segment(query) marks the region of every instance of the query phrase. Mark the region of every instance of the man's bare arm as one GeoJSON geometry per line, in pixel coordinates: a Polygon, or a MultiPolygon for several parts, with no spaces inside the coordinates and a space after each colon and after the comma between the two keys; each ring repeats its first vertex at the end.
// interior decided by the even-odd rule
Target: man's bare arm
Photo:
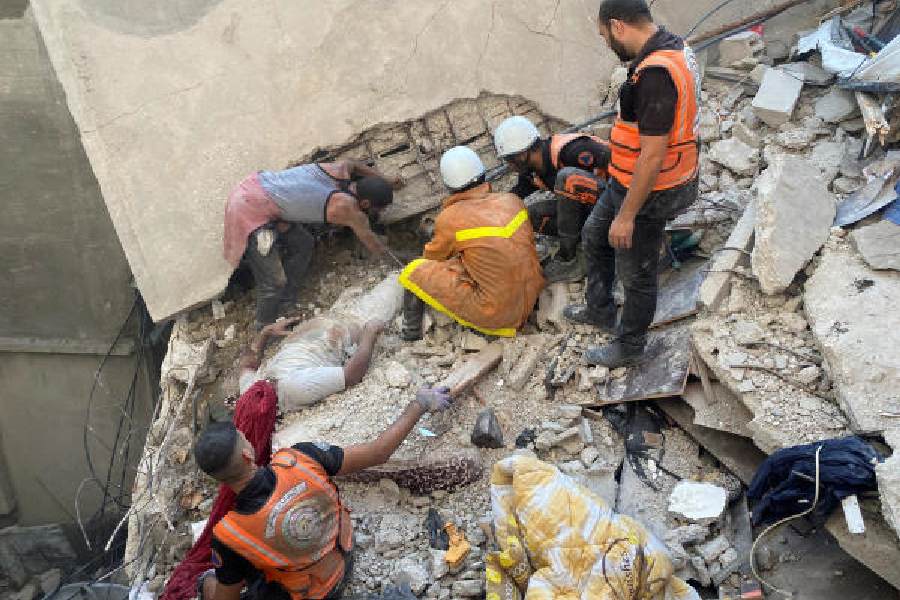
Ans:
{"type": "Polygon", "coordinates": [[[231,585],[226,585],[216,581],[214,577],[209,577],[204,581],[203,600],[209,599],[214,600],[239,600],[243,588],[245,584],[242,582],[231,585]]]}
{"type": "Polygon", "coordinates": [[[384,324],[378,321],[373,320],[366,323],[360,336],[356,351],[353,355],[343,367],[345,384],[347,388],[357,385],[363,378],[368,370],[375,344],[380,334],[384,328],[384,324]]]}
{"type": "Polygon", "coordinates": [[[274,337],[284,337],[292,333],[291,327],[300,322],[300,318],[293,318],[282,320],[268,325],[262,328],[248,346],[244,349],[239,358],[239,366],[242,374],[247,371],[254,371],[258,369],[261,362],[264,351],[270,340],[274,337]]]}
{"type": "Polygon", "coordinates": [[[335,194],[328,206],[328,221],[333,224],[351,228],[357,237],[373,255],[380,256],[386,253],[385,246],[371,229],[368,216],[358,208],[355,200],[345,194],[335,194]]]}
{"type": "Polygon", "coordinates": [[[427,412],[439,412],[449,407],[450,403],[449,389],[443,388],[434,389],[424,388],[417,393],[417,397],[409,404],[399,418],[373,441],[354,445],[345,448],[343,462],[338,475],[344,475],[353,473],[385,463],[410,432],[421,417],[427,412]]]}
{"type": "Polygon", "coordinates": [[[665,136],[641,136],[641,152],[636,163],[631,185],[628,190],[623,204],[611,225],[609,233],[609,242],[615,248],[631,248],[635,219],[652,191],[666,155],[669,137],[665,136]]]}

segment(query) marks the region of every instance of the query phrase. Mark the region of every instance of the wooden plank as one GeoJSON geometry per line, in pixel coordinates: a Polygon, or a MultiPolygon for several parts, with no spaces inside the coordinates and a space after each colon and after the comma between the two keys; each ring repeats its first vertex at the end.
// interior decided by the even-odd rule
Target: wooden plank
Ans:
{"type": "Polygon", "coordinates": [[[480,378],[498,366],[503,356],[503,344],[498,341],[494,341],[480,351],[466,359],[463,364],[456,368],[438,385],[450,388],[450,393],[453,398],[458,398],[470,390],[480,378]]]}
{"type": "Polygon", "coordinates": [[[600,389],[596,400],[591,400],[587,405],[603,405],[680,395],[684,390],[686,384],[690,361],[689,324],[679,323],[650,333],[642,363],[628,368],[625,376],[615,379],[610,377],[604,386],[600,389]]]}
{"type": "Polygon", "coordinates": [[[751,201],[745,209],[743,214],[735,226],[724,247],[720,249],[715,258],[711,263],[709,273],[700,288],[699,301],[702,306],[715,311],[730,291],[730,273],[746,255],[752,246],[753,236],[756,219],[756,212],[755,203],[751,201]]]}
{"type": "Polygon", "coordinates": [[[693,259],[684,263],[681,268],[668,271],[660,278],[657,307],[653,323],[650,327],[656,328],[693,315],[698,312],[698,300],[700,288],[704,280],[707,261],[702,259],[693,259]]]}
{"type": "Polygon", "coordinates": [[[693,411],[690,406],[680,399],[669,399],[657,402],[658,407],[669,416],[692,438],[714,456],[728,469],[746,485],[750,483],[758,467],[766,459],[766,454],[759,449],[749,439],[731,434],[706,428],[695,424],[693,411]]]}

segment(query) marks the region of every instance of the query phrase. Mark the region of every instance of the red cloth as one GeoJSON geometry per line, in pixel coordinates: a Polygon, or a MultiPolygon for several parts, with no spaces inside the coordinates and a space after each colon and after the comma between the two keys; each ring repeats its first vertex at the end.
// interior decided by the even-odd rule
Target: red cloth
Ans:
{"type": "Polygon", "coordinates": [[[238,266],[246,248],[250,234],[258,228],[281,217],[281,210],[267,195],[259,182],[258,174],[254,174],[244,179],[238,186],[233,189],[228,199],[225,209],[224,236],[224,257],[234,268],[238,266]]]}
{"type": "MultiPolygon", "coordinates": [[[[223,484],[219,490],[206,526],[202,534],[174,571],[159,600],[186,600],[196,596],[196,585],[198,576],[212,567],[211,558],[211,544],[213,528],[235,504],[235,493],[223,484]]],[[[271,442],[277,411],[277,398],[274,387],[267,381],[262,380],[255,383],[237,401],[233,420],[236,427],[242,431],[255,450],[257,466],[267,465],[271,458],[271,442]]]]}

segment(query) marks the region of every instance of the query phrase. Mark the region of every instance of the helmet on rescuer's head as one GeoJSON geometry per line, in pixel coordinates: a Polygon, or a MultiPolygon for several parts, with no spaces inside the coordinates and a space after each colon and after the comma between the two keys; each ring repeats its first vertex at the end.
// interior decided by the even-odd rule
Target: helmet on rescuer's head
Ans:
{"type": "Polygon", "coordinates": [[[446,151],[442,156],[440,162],[440,171],[444,184],[452,191],[462,190],[485,176],[485,168],[477,153],[465,146],[457,146],[446,151]]]}

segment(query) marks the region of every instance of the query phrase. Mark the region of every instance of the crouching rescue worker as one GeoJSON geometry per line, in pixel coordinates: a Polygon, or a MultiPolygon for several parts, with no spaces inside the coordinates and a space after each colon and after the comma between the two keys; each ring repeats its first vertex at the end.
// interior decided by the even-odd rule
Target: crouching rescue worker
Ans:
{"type": "Polygon", "coordinates": [[[250,268],[257,289],[256,328],[260,329],[293,307],[301,279],[308,269],[314,248],[314,238],[306,226],[327,224],[350,227],[370,252],[377,256],[385,253],[385,247],[371,229],[370,218],[377,219],[378,214],[393,201],[393,189],[403,185],[399,179],[388,181],[379,172],[358,161],[342,161],[330,163],[307,164],[280,171],[261,171],[247,177],[230,194],[225,208],[224,253],[226,260],[236,269],[242,261],[250,268]]]}
{"type": "Polygon", "coordinates": [[[615,368],[635,364],[643,355],[647,334],[656,310],[658,261],[663,242],[666,221],[695,201],[698,193],[698,143],[700,79],[694,54],[681,38],[654,24],[645,0],[603,0],[599,12],[599,32],[621,61],[631,61],[620,96],[620,112],[611,132],[610,183],[582,228],[587,270],[586,304],[567,307],[565,314],[571,321],[596,325],[611,330],[615,324],[616,307],[613,301],[613,282],[617,274],[624,287],[625,300],[616,340],[604,347],[589,348],[585,355],[586,362],[615,368]]]}
{"type": "Polygon", "coordinates": [[[208,425],[193,447],[198,467],[236,492],[235,506],[214,528],[212,546],[214,570],[202,575],[199,585],[202,600],[292,600],[340,598],[349,579],[352,563],[353,535],[350,517],[331,476],[350,474],[385,463],[424,413],[444,411],[451,403],[447,389],[423,388],[395,422],[373,441],[344,448],[323,443],[303,443],[275,452],[269,466],[256,467],[253,447],[231,422],[208,425]],[[248,594],[240,594],[246,585],[248,594]]]}
{"type": "Polygon", "coordinates": [[[610,154],[608,145],[596,137],[584,133],[556,134],[542,140],[536,126],[524,116],[514,116],[503,121],[494,132],[494,143],[499,156],[519,175],[518,182],[511,191],[522,199],[539,190],[554,191],[556,198],[528,205],[529,217],[534,231],[559,237],[559,252],[543,270],[548,283],[580,281],[585,275],[583,256],[578,252],[582,228],[599,196],[598,182],[604,183],[610,154]]]}
{"type": "Polygon", "coordinates": [[[490,184],[485,182],[485,167],[476,152],[461,146],[446,151],[441,158],[440,167],[443,182],[451,192],[435,222],[433,238],[424,248],[424,257],[411,262],[400,275],[400,283],[406,288],[402,337],[407,340],[421,339],[425,304],[451,317],[461,324],[489,335],[512,337],[525,322],[533,309],[544,282],[534,243],[534,235],[521,199],[510,193],[492,193],[490,184]]]}

